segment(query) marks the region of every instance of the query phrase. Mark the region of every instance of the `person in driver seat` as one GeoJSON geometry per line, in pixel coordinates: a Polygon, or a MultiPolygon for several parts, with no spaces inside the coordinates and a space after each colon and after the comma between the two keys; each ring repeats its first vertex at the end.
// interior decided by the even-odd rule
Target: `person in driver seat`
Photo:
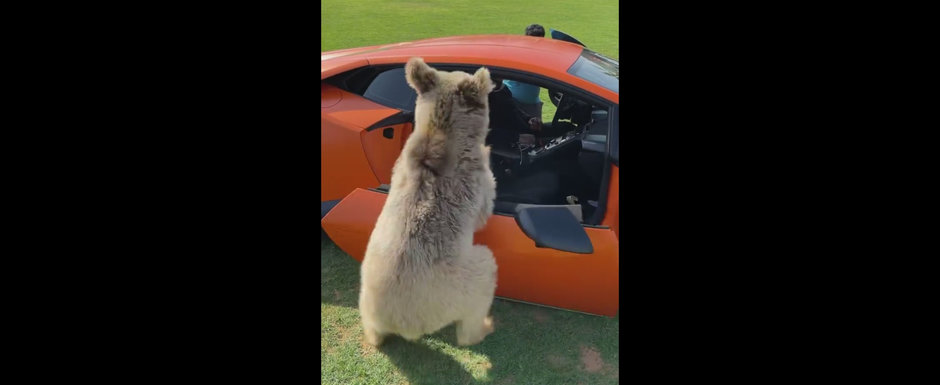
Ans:
{"type": "MultiPolygon", "coordinates": [[[[537,116],[541,116],[542,107],[542,103],[539,97],[540,91],[540,87],[533,85],[517,81],[507,80],[505,85],[513,92],[513,97],[528,114],[537,116]]],[[[545,32],[544,27],[538,24],[532,24],[525,28],[525,36],[545,37],[545,32]]]]}
{"type": "Polygon", "coordinates": [[[519,142],[521,134],[531,134],[538,137],[542,129],[541,117],[531,116],[520,108],[508,87],[503,83],[503,79],[491,74],[495,87],[488,97],[489,107],[490,125],[491,129],[488,135],[487,142],[498,148],[510,149],[513,144],[519,142]]]}

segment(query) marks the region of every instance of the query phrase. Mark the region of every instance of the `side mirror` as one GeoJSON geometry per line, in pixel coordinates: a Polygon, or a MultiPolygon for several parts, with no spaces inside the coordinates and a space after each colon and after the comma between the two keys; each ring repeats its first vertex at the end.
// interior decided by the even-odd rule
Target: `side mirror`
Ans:
{"type": "Polygon", "coordinates": [[[518,209],[515,216],[516,222],[527,236],[535,241],[536,247],[549,248],[575,253],[593,254],[593,246],[583,227],[568,208],[556,206],[535,206],[518,209]]]}

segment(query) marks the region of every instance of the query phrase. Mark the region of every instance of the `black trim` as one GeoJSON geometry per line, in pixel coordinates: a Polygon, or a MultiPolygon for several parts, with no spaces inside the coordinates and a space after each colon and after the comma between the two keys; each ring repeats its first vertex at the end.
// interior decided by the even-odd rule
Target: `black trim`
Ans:
{"type": "MultiPolygon", "coordinates": [[[[493,75],[500,75],[511,74],[518,80],[550,89],[555,88],[539,84],[561,84],[567,91],[580,98],[591,102],[595,104],[612,105],[616,104],[581,88],[560,80],[541,75],[505,67],[476,64],[456,63],[428,63],[435,69],[447,71],[460,70],[471,73],[481,66],[485,66],[493,75]]],[[[335,85],[362,96],[372,79],[379,74],[388,70],[404,67],[405,63],[395,63],[360,67],[335,76],[341,80],[328,79],[335,85]],[[345,84],[345,78],[350,77],[369,70],[373,71],[359,90],[345,84]]]]}
{"type": "MultiPolygon", "coordinates": [[[[515,217],[515,212],[508,212],[499,210],[494,207],[493,215],[497,215],[507,217],[515,217]]],[[[610,227],[605,225],[594,225],[585,223],[581,223],[581,226],[585,228],[604,229],[610,229],[610,227]]],[[[496,201],[505,204],[513,205],[516,203],[512,202],[496,201]]]]}
{"type": "Polygon", "coordinates": [[[333,76],[322,81],[353,93],[362,96],[374,79],[378,74],[373,67],[367,65],[365,66],[356,68],[333,76]]]}
{"type": "MultiPolygon", "coordinates": [[[[374,188],[369,188],[366,190],[378,193],[387,194],[389,193],[390,187],[388,184],[383,184],[378,187],[374,188]]],[[[515,212],[511,212],[497,211],[495,207],[494,210],[493,215],[497,215],[515,218],[516,214],[515,212]]],[[[605,229],[610,229],[610,226],[598,225],[594,225],[585,223],[581,223],[582,227],[586,228],[605,229]]],[[[510,206],[514,207],[516,203],[512,202],[503,202],[503,209],[506,206],[510,206]]],[[[332,202],[337,202],[331,204],[334,205],[340,201],[338,200],[334,201],[325,202],[321,203],[321,205],[332,202]]],[[[496,202],[502,202],[501,200],[496,202]]]]}
{"type": "Polygon", "coordinates": [[[449,71],[458,70],[471,71],[482,66],[486,67],[492,75],[497,75],[497,76],[509,74],[513,76],[516,80],[539,86],[543,88],[557,90],[554,86],[560,84],[562,89],[583,100],[587,100],[594,104],[598,104],[610,106],[615,104],[615,103],[581,88],[560,80],[532,73],[504,67],[479,65],[471,65],[460,63],[427,63],[432,67],[439,70],[449,71]],[[541,84],[549,84],[553,86],[543,85],[541,84]]]}
{"type": "Polygon", "coordinates": [[[619,105],[614,105],[612,109],[612,115],[609,119],[610,125],[608,136],[608,150],[610,159],[615,166],[619,167],[619,105]]]}
{"type": "Polygon", "coordinates": [[[341,200],[333,200],[329,201],[321,202],[321,218],[322,220],[325,216],[325,215],[329,213],[341,200]]]}
{"type": "Polygon", "coordinates": [[[514,202],[510,202],[504,201],[494,200],[494,214],[499,213],[505,213],[510,215],[510,216],[514,215],[517,208],[518,203],[514,202]]]}
{"type": "Polygon", "coordinates": [[[619,167],[619,105],[613,105],[609,111],[613,116],[608,117],[609,126],[607,142],[607,151],[608,161],[604,161],[604,167],[602,180],[598,200],[598,206],[591,218],[585,220],[585,222],[593,224],[599,224],[604,218],[606,211],[606,207],[608,200],[608,193],[611,176],[611,163],[619,167]]]}
{"type": "Polygon", "coordinates": [[[388,184],[381,184],[381,185],[375,188],[368,188],[369,191],[371,191],[379,193],[388,194],[390,190],[390,185],[388,184]]]}
{"type": "MultiPolygon", "coordinates": [[[[565,90],[581,99],[592,102],[594,104],[611,105],[615,105],[615,103],[581,88],[560,80],[541,75],[505,67],[459,63],[435,63],[429,62],[427,64],[438,70],[445,71],[461,70],[472,74],[477,69],[481,67],[486,67],[492,75],[498,76],[503,75],[510,74],[517,80],[531,84],[538,85],[543,88],[554,89],[554,85],[560,84],[565,90]],[[549,87],[541,84],[549,84],[553,86],[549,87]]],[[[372,67],[379,73],[396,68],[400,68],[404,67],[404,63],[377,65],[372,67]]]]}
{"type": "MultiPolygon", "coordinates": [[[[342,200],[334,200],[332,201],[321,202],[321,219],[337,204],[342,200]]],[[[388,194],[391,187],[387,184],[383,184],[376,188],[369,188],[366,190],[378,193],[388,194]]],[[[581,223],[582,227],[586,228],[605,229],[610,229],[610,226],[600,225],[594,225],[585,223],[581,223]]],[[[494,210],[493,215],[497,215],[509,217],[515,217],[515,213],[494,210]]],[[[503,202],[505,203],[514,204],[513,202],[503,202]]]]}
{"type": "Polygon", "coordinates": [[[590,239],[575,217],[568,208],[555,206],[545,206],[541,207],[527,207],[518,210],[515,219],[518,225],[527,236],[535,241],[536,247],[555,249],[575,253],[592,254],[594,250],[590,239]]]}
{"type": "Polygon", "coordinates": [[[381,120],[374,123],[365,130],[367,133],[376,129],[398,124],[409,123],[409,122],[413,123],[414,117],[413,112],[407,112],[399,110],[399,112],[381,120]]]}
{"type": "MultiPolygon", "coordinates": [[[[603,176],[599,193],[598,202],[598,206],[591,218],[584,221],[591,224],[599,224],[603,219],[605,214],[608,197],[608,193],[611,176],[611,162],[604,162],[603,176]]],[[[610,143],[609,138],[607,143],[610,143]]],[[[609,153],[609,146],[608,151],[609,153]]]]}

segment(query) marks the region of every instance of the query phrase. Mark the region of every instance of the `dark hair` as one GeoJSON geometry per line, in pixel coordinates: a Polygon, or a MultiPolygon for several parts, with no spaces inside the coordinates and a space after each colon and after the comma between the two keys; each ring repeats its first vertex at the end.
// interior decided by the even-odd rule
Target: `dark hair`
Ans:
{"type": "Polygon", "coordinates": [[[525,34],[525,35],[530,36],[544,37],[545,35],[545,31],[543,27],[541,25],[537,24],[533,24],[526,27],[525,34]]]}

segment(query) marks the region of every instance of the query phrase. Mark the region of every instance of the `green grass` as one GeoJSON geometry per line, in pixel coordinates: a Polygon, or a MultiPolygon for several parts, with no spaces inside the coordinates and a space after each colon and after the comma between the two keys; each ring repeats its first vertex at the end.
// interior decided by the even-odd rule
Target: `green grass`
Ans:
{"type": "Polygon", "coordinates": [[[608,384],[617,384],[619,379],[619,358],[618,351],[619,317],[609,318],[589,315],[496,299],[491,310],[497,329],[478,346],[457,347],[454,325],[449,326],[414,343],[392,336],[378,350],[364,343],[357,308],[359,285],[359,263],[343,252],[321,231],[321,384],[608,384]]]}
{"type": "MultiPolygon", "coordinates": [[[[612,384],[619,383],[619,317],[605,318],[496,299],[491,311],[496,323],[496,331],[477,346],[458,348],[453,324],[413,344],[393,336],[378,350],[364,344],[357,306],[360,265],[321,233],[321,357],[322,384],[612,384]]],[[[618,59],[618,2],[608,0],[585,3],[572,2],[467,0],[391,1],[362,0],[352,2],[326,0],[321,3],[322,19],[321,52],[332,50],[447,36],[478,34],[523,34],[526,26],[535,23],[566,32],[602,54],[618,59]]],[[[543,121],[550,121],[555,109],[542,89],[543,121]]]]}
{"type": "MultiPolygon", "coordinates": [[[[580,3],[564,1],[524,0],[518,1],[468,0],[379,1],[375,0],[349,1],[326,0],[321,2],[321,52],[341,49],[410,41],[436,37],[482,34],[510,34],[523,35],[526,26],[537,22],[547,30],[553,28],[573,36],[593,50],[615,59],[619,60],[618,32],[619,26],[619,2],[609,0],[580,3]]],[[[540,96],[543,103],[542,120],[550,122],[554,116],[555,108],[548,98],[547,90],[543,89],[540,96]]]]}
{"type": "Polygon", "coordinates": [[[526,26],[536,22],[547,29],[552,28],[572,35],[593,50],[615,59],[619,59],[618,34],[619,24],[618,5],[616,1],[600,1],[578,4],[572,2],[533,0],[508,1],[452,0],[393,1],[362,0],[353,2],[326,0],[321,2],[322,21],[321,52],[340,49],[409,41],[437,37],[482,34],[510,34],[523,35],[526,26]]]}

